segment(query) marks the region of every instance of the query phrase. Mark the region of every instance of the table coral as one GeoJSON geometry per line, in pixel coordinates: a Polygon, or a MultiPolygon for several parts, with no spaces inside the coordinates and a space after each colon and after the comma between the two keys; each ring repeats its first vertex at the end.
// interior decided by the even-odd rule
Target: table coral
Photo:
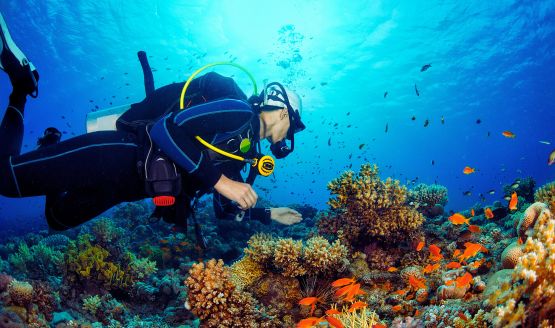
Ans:
{"type": "Polygon", "coordinates": [[[383,181],[379,178],[377,165],[363,164],[358,175],[351,171],[346,171],[327,185],[333,197],[328,201],[331,210],[322,216],[318,225],[320,232],[324,234],[338,235],[343,244],[353,246],[363,246],[368,239],[374,237],[381,237],[385,240],[406,239],[407,233],[418,229],[424,221],[424,216],[406,204],[407,194],[407,188],[400,185],[399,181],[390,179],[383,181]]]}
{"type": "Polygon", "coordinates": [[[531,234],[524,244],[523,255],[515,267],[510,281],[501,285],[493,294],[489,301],[492,305],[497,307],[493,309],[492,313],[495,318],[495,324],[499,327],[534,327],[551,325],[555,324],[555,266],[555,220],[550,210],[536,202],[526,210],[542,208],[541,212],[534,210],[534,219],[535,223],[531,234]]]}
{"type": "Polygon", "coordinates": [[[217,260],[213,259],[204,264],[203,262],[194,264],[189,272],[190,275],[185,282],[188,288],[188,300],[185,307],[190,308],[193,313],[200,318],[202,327],[270,327],[272,325],[268,319],[263,317],[263,313],[258,310],[256,305],[256,300],[248,293],[237,290],[231,281],[229,268],[225,267],[222,260],[217,260]]]}

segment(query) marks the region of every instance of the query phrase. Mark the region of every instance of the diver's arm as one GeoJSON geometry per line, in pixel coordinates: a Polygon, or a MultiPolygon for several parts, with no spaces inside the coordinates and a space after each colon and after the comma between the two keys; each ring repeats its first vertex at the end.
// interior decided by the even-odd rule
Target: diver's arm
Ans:
{"type": "Polygon", "coordinates": [[[166,155],[187,172],[202,182],[201,190],[206,191],[215,186],[221,180],[222,172],[211,163],[203,154],[204,147],[194,137],[198,135],[208,142],[212,143],[216,134],[228,133],[232,134],[244,129],[245,125],[250,123],[255,114],[247,103],[237,100],[220,104],[225,107],[201,105],[167,115],[154,124],[150,132],[153,141],[166,155]]]}

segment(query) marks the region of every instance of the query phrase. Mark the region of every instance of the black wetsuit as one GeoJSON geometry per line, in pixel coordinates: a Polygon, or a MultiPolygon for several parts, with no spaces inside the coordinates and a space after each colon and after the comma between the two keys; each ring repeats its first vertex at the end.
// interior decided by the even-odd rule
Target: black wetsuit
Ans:
{"type": "MultiPolygon", "coordinates": [[[[78,136],[47,147],[20,155],[23,132],[23,110],[26,98],[12,94],[9,106],[0,127],[0,194],[9,197],[22,197],[46,195],[45,215],[50,228],[62,230],[74,227],[91,219],[121,202],[137,201],[149,197],[145,190],[143,171],[145,149],[150,140],[138,131],[124,128],[120,131],[99,131],[78,136]]],[[[179,111],[178,100],[184,83],[176,83],[157,89],[140,103],[133,104],[130,109],[136,113],[147,113],[148,120],[157,117],[147,129],[152,136],[152,140],[178,167],[182,176],[182,192],[187,199],[214,191],[214,209],[217,217],[227,219],[234,218],[239,210],[231,201],[216,193],[212,188],[222,174],[233,180],[242,181],[241,171],[246,165],[242,162],[222,157],[207,149],[194,139],[195,134],[229,152],[237,152],[241,138],[250,138],[253,146],[249,152],[241,155],[247,158],[257,152],[254,146],[259,140],[259,117],[249,106],[196,110],[198,104],[229,97],[226,93],[231,88],[240,91],[231,97],[246,105],[246,97],[231,79],[223,77],[215,73],[209,73],[193,81],[186,111],[179,111]],[[194,84],[204,87],[195,92],[194,84]],[[158,118],[160,113],[167,113],[162,118],[158,118]]],[[[268,209],[256,208],[245,212],[245,219],[253,219],[268,223],[270,218],[268,209]]]]}

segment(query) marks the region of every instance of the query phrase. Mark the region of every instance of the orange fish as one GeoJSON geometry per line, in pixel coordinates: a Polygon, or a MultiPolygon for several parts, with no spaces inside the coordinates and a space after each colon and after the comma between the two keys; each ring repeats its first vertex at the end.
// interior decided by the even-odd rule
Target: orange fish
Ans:
{"type": "Polygon", "coordinates": [[[185,246],[189,245],[189,243],[185,241],[183,241],[178,244],[181,246],[185,246]]]}
{"type": "Polygon", "coordinates": [[[463,276],[456,279],[456,286],[459,287],[465,287],[469,285],[473,278],[471,274],[467,272],[463,275],[463,276]]]}
{"type": "Polygon", "coordinates": [[[403,290],[398,290],[393,293],[397,295],[402,295],[406,294],[407,291],[402,289],[403,290]]]}
{"type": "Polygon", "coordinates": [[[356,301],[356,302],[352,304],[350,308],[349,307],[348,312],[353,312],[359,309],[364,308],[368,306],[367,303],[360,301],[356,301]]]}
{"type": "Polygon", "coordinates": [[[445,284],[445,285],[450,286],[454,284],[456,282],[453,280],[448,280],[450,281],[446,281],[445,284]]]}
{"type": "Polygon", "coordinates": [[[457,249],[456,249],[453,254],[453,258],[454,258],[458,257],[461,253],[461,250],[457,249]]]}
{"type": "Polygon", "coordinates": [[[166,239],[160,239],[159,242],[163,244],[166,244],[170,242],[166,239]]]}
{"type": "Polygon", "coordinates": [[[478,233],[482,231],[481,230],[479,226],[475,225],[469,225],[468,228],[468,230],[474,233],[478,233]]]}
{"type": "Polygon", "coordinates": [[[472,217],[475,216],[475,212],[474,209],[471,209],[471,215],[472,217]]]}
{"type": "Polygon", "coordinates": [[[326,320],[332,327],[337,328],[344,328],[343,324],[342,323],[339,319],[329,316],[326,316],[325,318],[326,320]]]}
{"type": "Polygon", "coordinates": [[[360,285],[361,286],[358,282],[356,285],[355,283],[349,291],[344,299],[346,301],[352,301],[356,295],[363,295],[366,293],[360,289],[360,285]]]}
{"type": "Polygon", "coordinates": [[[303,319],[297,323],[296,328],[310,328],[320,323],[320,322],[324,322],[323,318],[309,317],[310,318],[303,319]]]}
{"type": "Polygon", "coordinates": [[[454,214],[447,219],[454,225],[459,225],[465,223],[468,225],[469,225],[469,221],[471,220],[465,217],[461,214],[460,213],[456,213],[454,214]]]}
{"type": "Polygon", "coordinates": [[[475,172],[475,168],[474,168],[467,166],[463,169],[463,173],[467,175],[471,174],[475,172]]]}
{"type": "Polygon", "coordinates": [[[429,249],[430,253],[429,257],[431,260],[436,262],[442,259],[443,257],[443,255],[441,253],[441,249],[437,246],[434,244],[433,244],[429,246],[429,249]]]}
{"type": "Polygon", "coordinates": [[[516,136],[513,132],[506,130],[502,132],[502,135],[508,138],[515,138],[516,136]]]}
{"type": "Polygon", "coordinates": [[[383,324],[375,324],[371,327],[374,328],[387,328],[387,326],[383,324]]]}
{"type": "Polygon", "coordinates": [[[165,252],[169,252],[172,250],[168,247],[161,247],[160,249],[165,252]]]}
{"type": "Polygon", "coordinates": [[[392,311],[397,312],[401,310],[402,308],[402,306],[400,305],[396,305],[392,307],[392,311]]]}
{"type": "Polygon", "coordinates": [[[511,198],[509,204],[509,210],[516,210],[517,208],[518,199],[517,194],[516,192],[513,192],[511,196],[511,198]]]}
{"type": "Polygon", "coordinates": [[[484,212],[487,219],[491,219],[495,216],[494,215],[491,209],[489,208],[485,208],[484,212]]]}
{"type": "Polygon", "coordinates": [[[409,275],[409,284],[415,289],[419,289],[426,288],[425,281],[425,279],[419,279],[411,275],[410,277],[409,275]]]}
{"type": "Polygon", "coordinates": [[[320,300],[316,297],[308,297],[301,299],[299,302],[300,305],[309,306],[311,307],[310,313],[311,317],[315,309],[316,303],[320,300]]]}
{"type": "Polygon", "coordinates": [[[456,269],[461,267],[461,264],[457,262],[451,262],[446,265],[446,268],[451,269],[456,269]]]}
{"type": "Polygon", "coordinates": [[[355,283],[355,279],[351,278],[340,278],[340,279],[333,281],[331,285],[333,287],[340,287],[355,283]]]}
{"type": "Polygon", "coordinates": [[[522,238],[519,237],[518,240],[518,244],[521,245],[523,244],[522,238]]]}
{"type": "Polygon", "coordinates": [[[478,252],[483,251],[484,247],[480,244],[470,243],[471,242],[467,242],[464,244],[466,248],[463,253],[459,258],[460,262],[461,262],[470,258],[476,255],[478,252]]]}
{"type": "Polygon", "coordinates": [[[398,271],[398,268],[394,267],[390,267],[386,270],[389,272],[394,272],[398,271]]]}
{"type": "Polygon", "coordinates": [[[474,269],[478,269],[485,261],[485,258],[481,258],[483,259],[476,261],[471,264],[470,263],[470,267],[474,269]]]}
{"type": "Polygon", "coordinates": [[[416,310],[414,314],[414,316],[418,317],[421,313],[420,312],[419,310],[416,310]]]}
{"type": "Polygon", "coordinates": [[[327,309],[329,310],[325,311],[326,315],[331,316],[329,315],[334,315],[341,314],[341,312],[336,309],[327,309]]]}
{"type": "Polygon", "coordinates": [[[423,273],[430,273],[438,269],[440,265],[441,264],[438,263],[434,264],[429,264],[423,269],[423,273]]]}
{"type": "Polygon", "coordinates": [[[424,241],[420,241],[417,246],[416,249],[416,251],[421,251],[425,244],[425,242],[424,241]]]}

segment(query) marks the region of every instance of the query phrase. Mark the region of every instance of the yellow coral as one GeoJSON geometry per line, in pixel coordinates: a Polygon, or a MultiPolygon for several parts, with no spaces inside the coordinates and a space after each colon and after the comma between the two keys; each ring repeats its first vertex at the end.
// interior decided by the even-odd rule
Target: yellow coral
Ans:
{"type": "Polygon", "coordinates": [[[331,245],[326,239],[320,236],[314,236],[307,241],[303,251],[303,257],[307,270],[313,274],[317,274],[330,271],[330,269],[336,269],[347,266],[348,262],[347,259],[348,249],[337,240],[331,245]],[[346,263],[340,263],[344,261],[346,263]]]}
{"type": "Polygon", "coordinates": [[[300,276],[306,274],[306,268],[302,265],[301,261],[302,257],[302,248],[303,246],[302,241],[295,241],[290,238],[285,239],[278,239],[276,243],[273,262],[275,266],[282,269],[283,276],[293,277],[300,276]]]}
{"type": "Polygon", "coordinates": [[[261,264],[268,262],[273,256],[275,245],[275,239],[271,235],[260,233],[261,234],[256,234],[251,237],[248,242],[248,248],[245,248],[245,254],[249,255],[253,260],[261,264]]]}
{"type": "MultiPolygon", "coordinates": [[[[511,282],[502,285],[500,289],[489,300],[492,305],[500,305],[494,309],[495,324],[500,327],[515,326],[536,327],[543,323],[553,325],[555,321],[552,315],[555,310],[555,302],[550,301],[555,299],[555,220],[549,209],[545,208],[539,212],[535,211],[535,224],[531,235],[524,245],[523,255],[513,271],[511,282]]],[[[535,203],[531,207],[538,207],[540,203],[535,203]]]]}
{"type": "Polygon", "coordinates": [[[537,190],[534,195],[534,198],[535,202],[541,202],[547,204],[550,208],[551,211],[555,211],[555,181],[554,181],[544,185],[537,190]]]}
{"type": "Polygon", "coordinates": [[[387,179],[383,181],[379,178],[377,165],[363,164],[357,176],[351,171],[345,172],[339,177],[329,183],[328,188],[334,196],[328,201],[331,211],[323,216],[319,223],[319,228],[322,233],[339,235],[344,244],[354,245],[369,237],[405,238],[407,234],[419,228],[424,221],[424,217],[413,208],[406,205],[407,193],[406,187],[400,185],[398,180],[387,179]]]}
{"type": "Polygon", "coordinates": [[[24,282],[13,279],[7,286],[7,290],[11,300],[15,305],[23,306],[27,306],[31,302],[33,295],[33,288],[31,284],[27,282],[24,282]]]}
{"type": "Polygon", "coordinates": [[[234,263],[233,264],[230,269],[231,271],[231,280],[237,288],[241,290],[251,285],[261,277],[265,274],[262,267],[258,262],[254,261],[251,257],[247,255],[242,258],[234,263]]]}

